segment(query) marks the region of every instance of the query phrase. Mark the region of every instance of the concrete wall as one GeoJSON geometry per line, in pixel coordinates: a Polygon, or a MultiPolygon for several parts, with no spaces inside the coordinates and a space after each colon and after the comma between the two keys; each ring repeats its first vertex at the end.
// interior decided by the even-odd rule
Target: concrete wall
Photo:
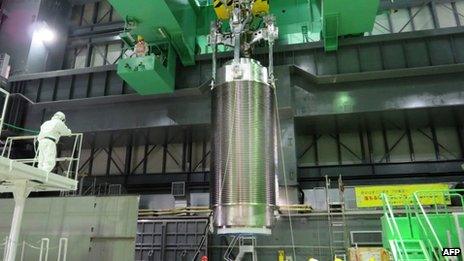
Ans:
{"type": "MultiPolygon", "coordinates": [[[[135,239],[137,226],[139,196],[125,196],[123,197],[78,197],[56,198],[32,198],[27,200],[21,232],[20,242],[26,241],[27,245],[24,252],[24,260],[38,260],[40,250],[34,247],[40,247],[40,239],[44,237],[51,239],[48,260],[57,260],[59,238],[68,238],[69,242],[67,260],[72,261],[93,260],[106,261],[122,261],[133,260],[134,256],[135,239]]],[[[4,239],[9,234],[14,203],[12,199],[2,199],[0,203],[0,238],[4,239]]],[[[21,250],[21,245],[18,249],[17,260],[20,260],[21,250]]]]}

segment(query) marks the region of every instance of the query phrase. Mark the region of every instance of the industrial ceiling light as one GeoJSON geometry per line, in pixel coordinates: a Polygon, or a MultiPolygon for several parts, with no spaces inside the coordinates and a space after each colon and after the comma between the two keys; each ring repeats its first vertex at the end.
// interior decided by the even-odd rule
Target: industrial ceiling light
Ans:
{"type": "Polygon", "coordinates": [[[54,31],[45,23],[41,24],[36,28],[36,29],[34,33],[34,38],[35,38],[44,43],[50,43],[55,41],[56,37],[56,35],[54,31]]]}

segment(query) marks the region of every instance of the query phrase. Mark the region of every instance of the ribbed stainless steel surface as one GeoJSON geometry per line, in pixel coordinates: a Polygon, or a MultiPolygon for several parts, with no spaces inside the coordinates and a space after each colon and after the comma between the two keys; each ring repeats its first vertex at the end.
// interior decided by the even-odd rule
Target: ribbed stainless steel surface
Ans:
{"type": "MultiPolygon", "coordinates": [[[[239,81],[225,82],[213,88],[212,97],[212,116],[213,132],[212,155],[212,174],[214,181],[212,200],[215,218],[215,226],[225,229],[232,228],[233,233],[256,231],[263,228],[271,228],[273,221],[273,208],[275,204],[275,187],[274,126],[275,118],[273,93],[274,89],[267,84],[259,81],[239,81]]],[[[258,64],[254,64],[250,67],[255,68],[257,73],[262,67],[258,64]]]]}

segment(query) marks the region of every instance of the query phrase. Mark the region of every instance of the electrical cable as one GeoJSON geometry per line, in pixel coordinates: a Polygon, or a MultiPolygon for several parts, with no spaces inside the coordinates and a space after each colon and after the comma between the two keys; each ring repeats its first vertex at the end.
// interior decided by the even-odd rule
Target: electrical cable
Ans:
{"type": "MultiPolygon", "coordinates": [[[[236,117],[236,105],[238,98],[238,91],[235,91],[234,94],[233,106],[232,111],[232,116],[233,118],[232,125],[229,131],[229,138],[226,161],[225,170],[223,177],[222,183],[220,188],[219,193],[221,201],[222,201],[222,194],[225,183],[226,176],[227,174],[229,161],[231,152],[232,142],[233,139],[232,136],[235,127],[236,117]]],[[[215,218],[213,214],[213,222],[215,218]]],[[[237,86],[232,87],[237,89],[237,86]]]]}
{"type": "Polygon", "coordinates": [[[208,232],[208,229],[210,225],[211,221],[211,219],[210,219],[213,214],[213,212],[211,212],[208,216],[208,221],[205,226],[204,234],[197,249],[196,250],[194,255],[192,259],[192,261],[195,261],[197,257],[200,252],[203,245],[206,241],[207,236],[208,232]]]}
{"type": "Polygon", "coordinates": [[[28,132],[36,134],[39,134],[39,131],[35,130],[28,129],[16,126],[12,124],[6,123],[2,123],[6,126],[14,129],[28,132]]]}
{"type": "MultiPolygon", "coordinates": [[[[232,115],[233,119],[231,128],[229,130],[229,140],[228,144],[226,161],[224,175],[221,177],[223,178],[221,186],[219,192],[219,198],[222,203],[222,196],[223,190],[225,183],[225,181],[227,174],[231,151],[232,143],[233,138],[232,137],[234,131],[236,119],[236,104],[238,100],[238,93],[237,89],[234,93],[234,98],[233,102],[232,115]]],[[[218,213],[217,212],[213,212],[213,216],[212,218],[214,223],[215,218],[216,218],[214,214],[218,213]]],[[[235,88],[239,88],[236,86],[232,87],[235,88]]]]}

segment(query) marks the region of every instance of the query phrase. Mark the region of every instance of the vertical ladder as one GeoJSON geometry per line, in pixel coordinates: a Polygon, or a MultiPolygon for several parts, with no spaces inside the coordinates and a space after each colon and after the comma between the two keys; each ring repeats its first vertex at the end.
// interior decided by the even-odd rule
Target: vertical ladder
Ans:
{"type": "Polygon", "coordinates": [[[344,193],[344,189],[342,181],[341,176],[339,176],[338,183],[339,197],[339,201],[331,201],[329,196],[330,184],[330,180],[326,175],[326,196],[328,216],[329,234],[331,255],[333,258],[337,257],[343,260],[346,260],[346,256],[348,245],[348,236],[346,223],[345,210],[344,193]]]}

